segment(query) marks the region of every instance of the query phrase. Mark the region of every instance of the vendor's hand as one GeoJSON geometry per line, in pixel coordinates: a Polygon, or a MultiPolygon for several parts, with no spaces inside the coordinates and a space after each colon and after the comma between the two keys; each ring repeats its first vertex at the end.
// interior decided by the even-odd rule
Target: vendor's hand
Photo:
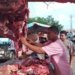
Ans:
{"type": "Polygon", "coordinates": [[[35,44],[35,42],[33,40],[29,39],[26,37],[21,36],[20,39],[23,44],[30,43],[31,44],[35,44]]]}
{"type": "Polygon", "coordinates": [[[27,41],[27,37],[21,36],[20,39],[23,44],[25,44],[27,41]]]}
{"type": "Polygon", "coordinates": [[[34,44],[34,41],[30,39],[27,38],[28,43],[33,44],[34,44]]]}

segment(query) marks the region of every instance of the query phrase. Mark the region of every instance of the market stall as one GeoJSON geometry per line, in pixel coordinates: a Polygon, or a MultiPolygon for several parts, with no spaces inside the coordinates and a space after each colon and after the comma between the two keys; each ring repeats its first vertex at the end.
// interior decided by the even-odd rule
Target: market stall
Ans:
{"type": "MultiPolygon", "coordinates": [[[[37,2],[45,1],[49,1],[64,2],[74,2],[75,4],[75,0],[27,0],[29,1],[25,0],[0,0],[0,35],[5,36],[3,37],[7,37],[13,40],[14,40],[14,41],[16,45],[16,51],[18,54],[18,51],[22,51],[23,50],[22,48],[22,44],[20,40],[19,41],[20,36],[26,36],[27,34],[27,21],[29,17],[29,9],[27,7],[27,2],[34,1],[32,2],[39,1],[37,2]]],[[[29,58],[30,59],[26,59],[22,62],[21,61],[21,59],[19,62],[15,61],[18,59],[15,59],[14,63],[10,64],[10,63],[5,64],[7,65],[0,66],[0,75],[53,75],[53,72],[50,66],[49,66],[50,64],[44,60],[35,59],[29,58]],[[18,63],[20,62],[22,63],[18,63]]]]}

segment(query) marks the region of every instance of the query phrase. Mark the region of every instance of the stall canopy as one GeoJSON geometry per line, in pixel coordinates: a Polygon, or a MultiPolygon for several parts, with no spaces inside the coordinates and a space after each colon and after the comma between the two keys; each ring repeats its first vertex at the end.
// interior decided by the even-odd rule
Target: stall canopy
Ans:
{"type": "Polygon", "coordinates": [[[43,1],[47,2],[51,2],[49,1],[54,2],[59,2],[63,3],[66,2],[70,2],[75,3],[75,0],[27,0],[30,2],[45,2],[43,1]]]}
{"type": "Polygon", "coordinates": [[[27,26],[28,30],[28,32],[40,32],[38,31],[46,32],[47,30],[50,26],[48,25],[35,22],[31,22],[33,23],[29,23],[27,26]]]}

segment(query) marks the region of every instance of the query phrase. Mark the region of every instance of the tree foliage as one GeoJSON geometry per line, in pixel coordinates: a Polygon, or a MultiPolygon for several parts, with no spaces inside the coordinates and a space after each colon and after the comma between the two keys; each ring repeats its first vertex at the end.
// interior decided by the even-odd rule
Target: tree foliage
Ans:
{"type": "Polygon", "coordinates": [[[53,20],[55,19],[51,17],[53,16],[49,16],[45,18],[43,17],[39,17],[29,18],[28,23],[36,22],[48,25],[52,26],[55,25],[53,26],[58,26],[58,27],[60,31],[63,27],[60,23],[59,25],[59,21],[53,20]]]}

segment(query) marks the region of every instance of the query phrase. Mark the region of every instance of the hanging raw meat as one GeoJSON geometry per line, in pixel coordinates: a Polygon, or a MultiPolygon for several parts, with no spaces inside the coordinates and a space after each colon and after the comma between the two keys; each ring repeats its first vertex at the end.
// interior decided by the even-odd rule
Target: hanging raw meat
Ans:
{"type": "Polygon", "coordinates": [[[0,35],[5,36],[3,37],[7,37],[13,40],[14,40],[14,41],[17,45],[16,51],[17,49],[17,51],[22,49],[22,45],[20,41],[19,42],[19,38],[22,34],[24,37],[27,31],[26,25],[29,15],[29,11],[27,7],[27,1],[25,0],[0,0],[0,35]]]}

